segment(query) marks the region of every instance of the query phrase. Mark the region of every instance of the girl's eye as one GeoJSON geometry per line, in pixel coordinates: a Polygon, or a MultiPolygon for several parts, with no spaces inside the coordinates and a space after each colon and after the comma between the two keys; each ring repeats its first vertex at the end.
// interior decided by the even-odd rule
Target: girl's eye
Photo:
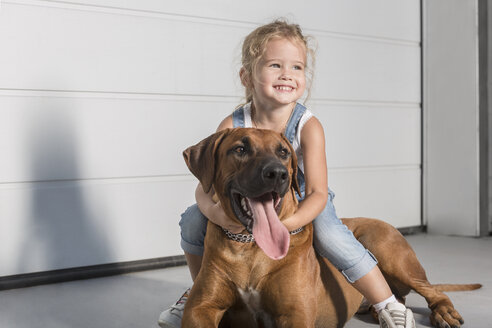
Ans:
{"type": "Polygon", "coordinates": [[[275,63],[273,64],[271,64],[270,67],[275,68],[280,68],[280,65],[275,63]]]}
{"type": "Polygon", "coordinates": [[[293,67],[295,71],[296,70],[303,70],[303,67],[297,65],[293,67]]]}

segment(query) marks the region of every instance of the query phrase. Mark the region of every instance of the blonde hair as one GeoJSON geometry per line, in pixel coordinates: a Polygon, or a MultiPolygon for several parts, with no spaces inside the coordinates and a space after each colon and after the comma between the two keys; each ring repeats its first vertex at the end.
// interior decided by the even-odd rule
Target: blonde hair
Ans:
{"type": "Polygon", "coordinates": [[[305,67],[307,96],[306,101],[310,96],[313,78],[315,57],[315,49],[312,38],[303,34],[299,25],[295,24],[291,24],[281,18],[268,24],[259,27],[252,31],[245,39],[243,43],[241,60],[242,64],[242,68],[248,75],[249,83],[243,83],[245,87],[245,95],[247,103],[253,101],[253,89],[251,79],[255,79],[255,74],[258,64],[265,52],[267,43],[274,38],[282,38],[297,42],[303,45],[306,51],[306,63],[305,67]]]}

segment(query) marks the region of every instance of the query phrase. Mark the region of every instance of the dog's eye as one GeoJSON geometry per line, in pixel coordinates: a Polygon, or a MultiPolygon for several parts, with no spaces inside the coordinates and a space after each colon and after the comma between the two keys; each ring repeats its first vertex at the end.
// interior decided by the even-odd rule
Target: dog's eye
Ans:
{"type": "Polygon", "coordinates": [[[283,147],[279,149],[278,152],[280,156],[285,158],[290,154],[288,149],[287,148],[283,148],[283,147]]]}
{"type": "Polygon", "coordinates": [[[238,154],[244,154],[246,152],[245,147],[241,146],[238,146],[234,148],[234,152],[238,154]]]}

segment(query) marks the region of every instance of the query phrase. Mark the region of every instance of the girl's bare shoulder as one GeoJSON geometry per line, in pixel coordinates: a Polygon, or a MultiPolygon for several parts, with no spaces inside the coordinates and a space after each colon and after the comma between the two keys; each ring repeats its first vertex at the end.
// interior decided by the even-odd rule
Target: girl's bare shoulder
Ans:
{"type": "Polygon", "coordinates": [[[325,139],[323,126],[322,125],[320,121],[314,116],[312,116],[304,125],[301,131],[301,142],[305,143],[309,143],[310,141],[322,139],[323,140],[325,139]]]}
{"type": "Polygon", "coordinates": [[[222,120],[222,121],[219,125],[217,129],[217,132],[221,131],[228,128],[233,128],[233,125],[232,114],[222,120]]]}

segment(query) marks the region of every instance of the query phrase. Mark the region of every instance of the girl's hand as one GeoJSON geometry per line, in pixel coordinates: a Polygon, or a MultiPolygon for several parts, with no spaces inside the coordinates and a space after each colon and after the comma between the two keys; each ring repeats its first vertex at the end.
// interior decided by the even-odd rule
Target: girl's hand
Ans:
{"type": "Polygon", "coordinates": [[[220,200],[210,208],[210,213],[209,220],[234,234],[241,233],[245,228],[243,225],[229,218],[224,211],[221,205],[220,200]]]}

